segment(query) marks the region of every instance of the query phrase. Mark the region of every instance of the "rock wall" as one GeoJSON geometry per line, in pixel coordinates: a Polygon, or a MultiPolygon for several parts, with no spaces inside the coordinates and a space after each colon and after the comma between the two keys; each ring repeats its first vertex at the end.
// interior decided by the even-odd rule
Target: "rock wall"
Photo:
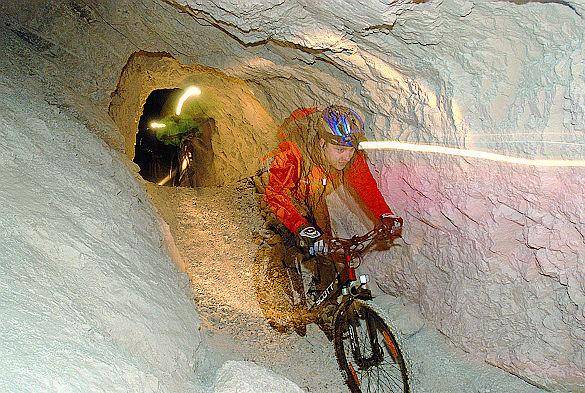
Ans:
{"type": "Polygon", "coordinates": [[[552,168],[516,167],[507,164],[473,160],[466,161],[444,157],[427,157],[394,153],[380,172],[381,183],[394,207],[405,214],[408,224],[404,237],[404,246],[372,262],[371,267],[385,291],[404,294],[419,303],[425,316],[458,346],[537,385],[561,391],[583,391],[585,377],[583,358],[584,352],[585,300],[584,291],[585,229],[585,172],[580,168],[552,168]]]}
{"type": "Polygon", "coordinates": [[[208,353],[199,330],[199,320],[189,294],[187,278],[178,272],[165,246],[165,233],[147,196],[127,167],[124,157],[112,150],[64,110],[48,102],[38,92],[49,87],[23,70],[36,55],[20,45],[13,33],[0,28],[0,47],[7,49],[1,60],[0,94],[0,228],[0,311],[0,390],[4,392],[42,391],[184,391],[203,392],[213,381],[213,356],[208,353]]]}

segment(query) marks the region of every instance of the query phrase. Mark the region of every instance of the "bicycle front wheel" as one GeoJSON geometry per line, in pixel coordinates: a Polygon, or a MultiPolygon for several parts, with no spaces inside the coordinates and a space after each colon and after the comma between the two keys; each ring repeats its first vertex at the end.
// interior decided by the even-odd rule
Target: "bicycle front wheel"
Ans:
{"type": "Polygon", "coordinates": [[[354,301],[344,306],[337,315],[334,322],[334,347],[339,366],[352,393],[378,392],[391,393],[400,392],[409,393],[409,389],[407,372],[405,362],[394,335],[380,316],[373,310],[362,302],[354,301]]]}

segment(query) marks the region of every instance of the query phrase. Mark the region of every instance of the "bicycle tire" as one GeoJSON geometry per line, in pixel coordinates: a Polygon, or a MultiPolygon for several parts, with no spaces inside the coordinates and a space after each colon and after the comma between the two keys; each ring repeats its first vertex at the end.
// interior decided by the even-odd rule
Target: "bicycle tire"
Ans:
{"type": "Polygon", "coordinates": [[[396,393],[396,392],[409,393],[408,375],[404,359],[394,335],[380,316],[371,308],[362,302],[358,301],[350,301],[341,308],[336,315],[334,322],[334,348],[339,367],[349,388],[352,393],[373,392],[396,393]],[[352,349],[352,336],[357,337],[358,351],[352,349]],[[368,355],[366,360],[362,354],[368,355]],[[373,348],[377,344],[378,349],[373,348]]]}

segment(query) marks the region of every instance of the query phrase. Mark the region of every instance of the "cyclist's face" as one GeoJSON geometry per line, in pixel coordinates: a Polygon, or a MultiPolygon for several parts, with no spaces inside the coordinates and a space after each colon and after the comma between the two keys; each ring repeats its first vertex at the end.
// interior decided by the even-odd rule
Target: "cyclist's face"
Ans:
{"type": "Polygon", "coordinates": [[[325,158],[331,166],[338,170],[343,170],[350,161],[355,153],[355,149],[352,147],[335,145],[327,142],[323,139],[321,139],[321,145],[325,158]]]}

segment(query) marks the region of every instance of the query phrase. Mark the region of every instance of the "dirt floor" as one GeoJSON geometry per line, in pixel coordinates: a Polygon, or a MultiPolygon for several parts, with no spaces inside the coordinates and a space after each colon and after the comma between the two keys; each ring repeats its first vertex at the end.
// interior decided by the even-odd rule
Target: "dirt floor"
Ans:
{"type": "MultiPolygon", "coordinates": [[[[338,369],[332,345],[315,325],[309,325],[306,336],[302,338],[295,333],[281,333],[272,329],[264,318],[257,300],[254,284],[254,258],[264,231],[264,222],[258,212],[253,184],[241,183],[231,186],[193,189],[166,187],[145,184],[148,192],[157,208],[169,226],[177,247],[187,266],[195,301],[201,320],[202,330],[210,348],[221,361],[234,360],[252,361],[286,377],[308,392],[347,392],[338,369]]],[[[414,393],[535,393],[544,391],[510,374],[479,361],[457,349],[422,319],[415,305],[404,304],[400,299],[385,295],[377,288],[371,287],[376,295],[373,305],[401,338],[401,347],[408,361],[411,388],[414,393]]]]}
{"type": "Polygon", "coordinates": [[[202,329],[210,346],[227,360],[234,359],[252,361],[268,368],[290,379],[307,392],[338,392],[347,391],[338,369],[332,345],[321,331],[314,325],[309,326],[306,337],[301,337],[294,333],[281,333],[272,329],[264,318],[257,301],[253,279],[253,264],[264,222],[259,214],[252,185],[241,183],[235,186],[192,189],[147,185],[149,194],[165,220],[169,225],[177,246],[187,265],[196,304],[202,323],[202,329]]]}

